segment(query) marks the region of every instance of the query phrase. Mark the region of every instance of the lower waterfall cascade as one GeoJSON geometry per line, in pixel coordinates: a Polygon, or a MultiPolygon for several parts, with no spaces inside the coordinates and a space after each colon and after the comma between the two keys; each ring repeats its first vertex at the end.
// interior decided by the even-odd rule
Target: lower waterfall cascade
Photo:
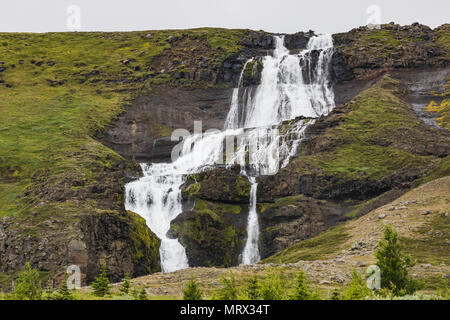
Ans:
{"type": "Polygon", "coordinates": [[[251,183],[247,236],[241,258],[243,264],[255,264],[260,260],[259,245],[259,223],[256,205],[257,199],[258,176],[276,173],[279,168],[285,167],[296,153],[301,143],[305,129],[313,123],[315,118],[328,114],[334,107],[334,95],[328,76],[333,48],[332,35],[311,36],[306,49],[297,54],[291,54],[284,44],[284,36],[274,36],[275,48],[272,54],[262,58],[261,83],[255,87],[243,87],[244,70],[249,62],[254,62],[255,58],[248,60],[242,70],[237,88],[233,89],[231,105],[222,131],[190,135],[184,139],[177,159],[170,163],[140,164],[144,176],[125,185],[125,208],[142,216],[149,227],[161,241],[160,251],[161,267],[163,272],[170,272],[189,267],[188,260],[185,249],[178,240],[169,237],[170,224],[182,211],[182,201],[181,188],[188,175],[204,171],[223,161],[223,149],[228,137],[233,136],[243,137],[232,156],[225,161],[228,168],[237,163],[241,165],[241,174],[247,177],[251,183]],[[281,136],[278,130],[283,121],[294,119],[301,116],[308,118],[299,120],[281,136]],[[250,146],[255,146],[250,153],[248,165],[245,158],[250,146]],[[265,137],[264,143],[260,142],[261,137],[265,137]],[[317,56],[314,61],[313,54],[317,56]]]}

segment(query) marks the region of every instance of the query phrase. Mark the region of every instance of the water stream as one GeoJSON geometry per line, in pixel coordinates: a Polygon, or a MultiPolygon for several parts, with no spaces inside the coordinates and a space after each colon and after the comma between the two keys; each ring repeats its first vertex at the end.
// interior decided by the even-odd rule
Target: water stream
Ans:
{"type": "Polygon", "coordinates": [[[224,144],[230,136],[239,137],[236,152],[226,160],[227,166],[241,164],[241,174],[247,176],[251,184],[247,236],[242,255],[242,263],[247,264],[255,263],[260,260],[259,247],[259,222],[256,208],[257,198],[257,176],[275,174],[280,168],[286,166],[298,150],[305,128],[315,121],[297,120],[284,134],[279,133],[280,124],[284,121],[294,119],[300,116],[314,118],[328,114],[334,106],[334,95],[328,79],[328,70],[333,49],[331,36],[324,35],[310,38],[307,48],[298,54],[291,54],[284,44],[283,36],[275,37],[276,46],[272,54],[262,58],[261,84],[254,88],[243,87],[244,71],[248,63],[256,61],[251,58],[244,66],[237,87],[233,90],[230,108],[222,131],[208,134],[194,134],[184,139],[179,157],[171,163],[141,164],[144,176],[138,180],[128,183],[125,188],[125,209],[136,212],[146,219],[147,224],[161,241],[160,254],[163,273],[189,267],[185,249],[178,240],[169,238],[167,234],[170,228],[170,224],[182,211],[181,187],[188,175],[210,169],[218,163],[223,163],[223,154],[224,144]]]}

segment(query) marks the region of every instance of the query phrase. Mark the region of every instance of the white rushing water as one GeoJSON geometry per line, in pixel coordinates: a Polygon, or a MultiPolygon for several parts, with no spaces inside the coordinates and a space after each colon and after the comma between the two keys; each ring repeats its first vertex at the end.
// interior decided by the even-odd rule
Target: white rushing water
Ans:
{"type": "Polygon", "coordinates": [[[259,261],[260,257],[258,244],[259,238],[259,226],[257,214],[256,209],[256,201],[257,183],[255,177],[250,177],[249,179],[251,183],[250,200],[249,214],[248,218],[247,227],[247,239],[242,255],[242,264],[251,264],[259,261]]]}
{"type": "Polygon", "coordinates": [[[161,240],[160,254],[163,273],[188,267],[188,261],[184,247],[176,240],[167,236],[171,223],[182,211],[181,186],[185,181],[186,175],[206,170],[223,161],[224,144],[229,137],[238,136],[238,144],[235,152],[230,156],[228,151],[235,149],[227,144],[226,166],[241,164],[241,174],[247,176],[251,184],[247,236],[242,256],[242,264],[257,263],[260,259],[258,244],[259,240],[259,223],[256,209],[257,197],[257,176],[274,174],[282,167],[286,166],[298,150],[305,128],[315,121],[298,120],[281,133],[278,128],[281,122],[301,116],[315,118],[329,113],[334,106],[334,96],[328,80],[328,70],[332,53],[332,37],[325,35],[311,38],[306,49],[298,54],[290,54],[284,43],[283,37],[275,37],[276,47],[271,56],[264,57],[261,62],[263,66],[260,86],[242,88],[244,71],[249,63],[259,63],[254,59],[250,59],[243,67],[237,88],[233,89],[232,100],[223,131],[205,135],[195,134],[184,139],[178,159],[171,163],[141,164],[144,177],[125,185],[125,209],[136,212],[146,219],[147,225],[161,240]],[[315,53],[318,57],[313,59],[315,53]]]}

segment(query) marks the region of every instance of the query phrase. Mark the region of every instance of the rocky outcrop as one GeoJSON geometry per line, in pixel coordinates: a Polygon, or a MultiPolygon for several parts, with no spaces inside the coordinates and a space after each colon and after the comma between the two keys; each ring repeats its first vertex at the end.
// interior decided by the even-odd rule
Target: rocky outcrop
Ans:
{"type": "Polygon", "coordinates": [[[285,35],[284,41],[284,45],[290,50],[298,50],[305,49],[307,46],[308,42],[311,37],[315,35],[315,33],[311,30],[307,32],[298,32],[293,34],[289,34],[285,35]]]}
{"type": "Polygon", "coordinates": [[[416,23],[411,25],[401,26],[397,24],[391,23],[381,25],[379,29],[371,29],[365,26],[353,29],[348,32],[333,35],[335,53],[333,57],[332,76],[336,83],[349,80],[354,77],[360,78],[372,73],[378,69],[393,69],[443,67],[447,67],[449,63],[448,46],[442,34],[448,31],[449,25],[444,25],[433,30],[427,26],[416,23]]]}
{"type": "Polygon", "coordinates": [[[263,259],[272,255],[286,248],[291,245],[314,236],[345,219],[344,214],[348,211],[348,207],[341,204],[307,197],[300,195],[284,198],[278,198],[275,203],[263,203],[259,204],[259,219],[261,228],[260,249],[261,258],[263,259]]]}
{"type": "Polygon", "coordinates": [[[195,196],[205,200],[217,202],[241,204],[248,204],[251,185],[247,178],[244,177],[240,174],[238,166],[231,169],[219,168],[211,169],[195,175],[190,175],[187,179],[186,183],[182,186],[182,192],[185,199],[195,196]]]}
{"type": "Polygon", "coordinates": [[[159,241],[156,237],[147,227],[144,220],[132,212],[106,212],[90,213],[86,212],[72,217],[67,222],[67,218],[60,214],[56,214],[41,221],[37,219],[20,220],[5,218],[0,222],[0,248],[2,252],[0,258],[1,272],[11,274],[23,268],[26,262],[30,262],[32,266],[54,278],[61,280],[67,267],[71,265],[76,265],[80,268],[82,284],[85,285],[94,280],[102,266],[106,266],[110,280],[119,281],[127,274],[131,276],[138,276],[160,271],[159,258],[159,241]],[[34,220],[37,226],[31,225],[34,220]],[[28,228],[23,227],[26,222],[28,228]]]}
{"type": "Polygon", "coordinates": [[[172,222],[170,234],[178,239],[185,248],[187,256],[190,266],[216,266],[227,267],[239,264],[242,261],[240,255],[245,243],[248,206],[241,204],[230,204],[206,201],[198,198],[195,201],[195,205],[191,210],[187,210],[182,213],[172,222]]]}
{"type": "MultiPolygon", "coordinates": [[[[73,160],[83,156],[86,165],[96,173],[92,176],[84,176],[81,166],[78,171],[64,171],[58,174],[54,173],[50,176],[48,171],[44,170],[36,174],[27,192],[20,196],[28,203],[30,209],[24,214],[13,217],[4,217],[0,222],[0,272],[11,278],[28,262],[50,278],[60,280],[67,267],[74,264],[80,267],[82,284],[88,284],[98,275],[101,266],[106,266],[111,281],[120,281],[126,274],[137,276],[159,271],[159,240],[148,228],[144,220],[134,213],[125,211],[122,201],[126,177],[137,173],[137,168],[106,148],[102,153],[90,146],[86,146],[83,153],[72,154],[73,160]]],[[[92,142],[97,147],[98,142],[92,142]]]]}

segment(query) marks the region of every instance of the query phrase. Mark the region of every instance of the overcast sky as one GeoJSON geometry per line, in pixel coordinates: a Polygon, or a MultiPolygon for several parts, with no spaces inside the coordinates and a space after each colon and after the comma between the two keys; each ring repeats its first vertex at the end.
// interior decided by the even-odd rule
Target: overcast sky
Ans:
{"type": "MultiPolygon", "coordinates": [[[[69,31],[67,24],[68,18],[74,17],[73,13],[67,14],[68,6],[75,5],[80,9],[80,31],[117,31],[167,29],[202,27],[215,27],[260,29],[272,32],[289,33],[311,29],[319,33],[333,33],[345,31],[361,25],[366,25],[369,15],[366,11],[370,5],[378,5],[382,24],[392,21],[402,24],[409,24],[416,21],[434,28],[449,21],[450,1],[444,0],[272,0],[108,0],[1,0],[0,31],[15,32],[32,32],[69,31]]],[[[77,23],[68,25],[76,28],[77,23]]]]}

